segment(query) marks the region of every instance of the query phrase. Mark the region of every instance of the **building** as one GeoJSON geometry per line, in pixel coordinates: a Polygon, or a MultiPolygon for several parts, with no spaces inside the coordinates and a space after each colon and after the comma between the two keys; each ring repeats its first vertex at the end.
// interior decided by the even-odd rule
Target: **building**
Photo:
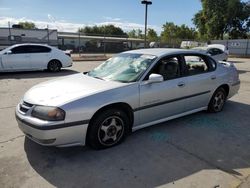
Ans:
{"type": "Polygon", "coordinates": [[[115,53],[131,49],[135,49],[144,47],[143,39],[130,38],[118,36],[91,36],[78,33],[62,32],[57,32],[57,30],[39,29],[32,29],[10,28],[0,28],[0,50],[14,44],[25,43],[37,43],[48,44],[52,46],[55,46],[63,50],[72,50],[73,52],[90,53],[96,53],[100,52],[115,53]]]}
{"type": "Polygon", "coordinates": [[[14,44],[25,43],[33,43],[48,44],[52,46],[58,46],[58,35],[57,30],[39,29],[30,29],[12,28],[0,28],[0,50],[14,44]]]}

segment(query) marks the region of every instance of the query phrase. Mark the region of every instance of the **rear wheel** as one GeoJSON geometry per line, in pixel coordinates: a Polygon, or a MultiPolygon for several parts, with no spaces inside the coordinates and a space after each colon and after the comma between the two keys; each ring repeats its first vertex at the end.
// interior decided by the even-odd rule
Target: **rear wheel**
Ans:
{"type": "Polygon", "coordinates": [[[61,70],[61,63],[57,60],[53,60],[49,62],[48,65],[48,70],[51,72],[57,72],[61,70]]]}
{"type": "Polygon", "coordinates": [[[215,113],[218,112],[222,111],[225,103],[226,101],[226,96],[227,98],[226,91],[222,88],[218,88],[213,95],[211,99],[208,107],[208,111],[211,112],[215,113]]]}
{"type": "Polygon", "coordinates": [[[129,122],[129,120],[127,116],[123,111],[116,109],[111,109],[104,111],[96,115],[91,123],[90,122],[87,138],[87,142],[92,148],[97,149],[103,149],[111,147],[116,145],[122,142],[126,136],[128,132],[129,122]]]}

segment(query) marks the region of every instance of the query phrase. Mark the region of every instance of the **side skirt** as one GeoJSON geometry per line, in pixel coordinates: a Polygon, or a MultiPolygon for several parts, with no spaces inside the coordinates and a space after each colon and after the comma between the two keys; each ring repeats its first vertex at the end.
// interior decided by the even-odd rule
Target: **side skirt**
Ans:
{"type": "Polygon", "coordinates": [[[207,110],[207,106],[205,107],[203,107],[189,111],[179,114],[175,115],[165,118],[151,122],[145,124],[139,125],[133,128],[132,127],[132,132],[136,131],[143,128],[151,126],[155,124],[157,124],[167,121],[177,118],[191,114],[195,113],[200,111],[207,110]]]}

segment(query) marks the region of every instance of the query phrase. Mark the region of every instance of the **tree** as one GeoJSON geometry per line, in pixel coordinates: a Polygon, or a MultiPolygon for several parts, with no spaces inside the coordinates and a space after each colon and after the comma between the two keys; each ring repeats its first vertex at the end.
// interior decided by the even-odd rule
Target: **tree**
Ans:
{"type": "Polygon", "coordinates": [[[230,0],[228,4],[228,5],[227,26],[225,30],[229,35],[229,38],[235,39],[242,38],[248,38],[248,35],[250,31],[250,3],[240,2],[237,0],[230,0]]]}
{"type": "Polygon", "coordinates": [[[156,42],[158,40],[158,36],[155,30],[150,28],[148,30],[147,37],[150,43],[151,42],[156,42]]]}
{"type": "Polygon", "coordinates": [[[17,24],[21,26],[21,28],[26,29],[36,29],[36,25],[32,22],[28,22],[27,21],[23,22],[20,22],[17,24]]]}
{"type": "Polygon", "coordinates": [[[180,41],[185,39],[192,40],[196,39],[198,34],[197,33],[194,28],[189,28],[188,26],[184,25],[184,24],[180,26],[176,25],[172,22],[167,22],[162,26],[163,30],[161,34],[162,40],[162,41],[172,43],[179,43],[180,41]]]}
{"type": "Polygon", "coordinates": [[[142,31],[141,29],[135,29],[137,30],[134,29],[128,32],[127,33],[128,37],[131,38],[140,38],[140,39],[144,38],[144,34],[143,36],[142,31]]]}
{"type": "Polygon", "coordinates": [[[86,35],[98,35],[115,36],[123,36],[127,37],[127,34],[120,28],[113,25],[104,25],[102,26],[92,26],[94,27],[87,26],[83,28],[81,28],[77,31],[86,35]]]}
{"type": "Polygon", "coordinates": [[[202,6],[202,10],[195,14],[193,21],[202,36],[212,39],[223,39],[224,34],[228,33],[230,38],[231,37],[237,38],[246,37],[247,32],[249,32],[250,16],[249,18],[250,12],[249,3],[242,2],[239,0],[201,0],[202,6]]]}

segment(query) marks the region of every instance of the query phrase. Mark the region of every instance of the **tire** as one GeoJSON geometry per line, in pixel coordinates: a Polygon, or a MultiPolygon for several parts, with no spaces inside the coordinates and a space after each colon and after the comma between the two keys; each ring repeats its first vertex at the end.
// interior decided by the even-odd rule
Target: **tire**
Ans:
{"type": "Polygon", "coordinates": [[[90,123],[87,135],[87,144],[91,147],[95,149],[103,149],[107,148],[112,147],[119,144],[124,140],[127,135],[129,131],[129,122],[130,122],[128,117],[123,111],[116,109],[108,109],[108,110],[98,113],[100,114],[95,115],[92,122],[90,123]]]}
{"type": "Polygon", "coordinates": [[[48,70],[51,72],[59,72],[60,71],[62,66],[61,67],[61,63],[57,60],[53,60],[49,62],[47,68],[48,66],[48,70]]]}
{"type": "Polygon", "coordinates": [[[215,113],[222,111],[225,104],[227,95],[225,89],[221,87],[222,88],[218,88],[214,93],[209,103],[208,108],[208,112],[215,113]]]}

